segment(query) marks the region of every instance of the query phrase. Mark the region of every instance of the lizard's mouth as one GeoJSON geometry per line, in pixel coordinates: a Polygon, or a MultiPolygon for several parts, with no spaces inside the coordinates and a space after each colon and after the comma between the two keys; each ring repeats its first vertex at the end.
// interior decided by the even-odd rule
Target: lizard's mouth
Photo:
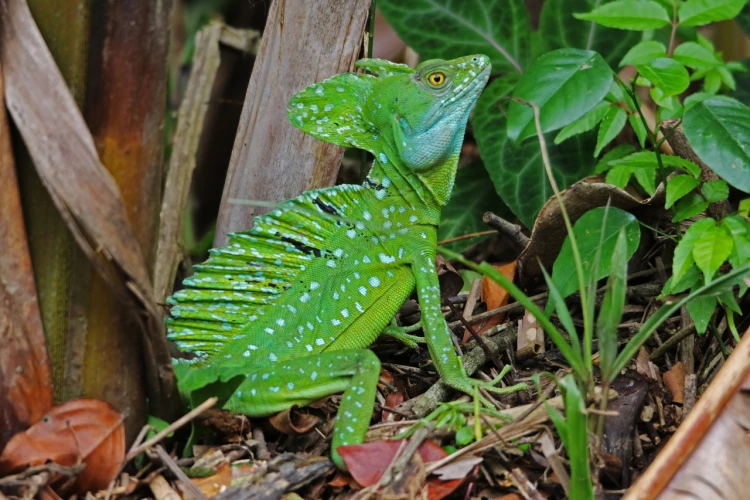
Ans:
{"type": "Polygon", "coordinates": [[[491,65],[487,64],[483,70],[477,74],[477,76],[471,81],[454,97],[454,102],[462,102],[465,95],[471,93],[478,95],[481,91],[481,90],[488,81],[491,69],[491,65]]]}

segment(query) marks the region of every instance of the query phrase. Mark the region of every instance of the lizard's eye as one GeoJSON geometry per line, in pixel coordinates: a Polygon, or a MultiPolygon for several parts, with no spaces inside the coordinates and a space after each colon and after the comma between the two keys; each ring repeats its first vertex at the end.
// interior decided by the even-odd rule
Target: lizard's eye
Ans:
{"type": "Polygon", "coordinates": [[[431,74],[430,74],[428,78],[429,83],[433,85],[434,86],[438,87],[442,86],[445,82],[446,81],[446,77],[444,73],[440,72],[435,72],[431,74]]]}

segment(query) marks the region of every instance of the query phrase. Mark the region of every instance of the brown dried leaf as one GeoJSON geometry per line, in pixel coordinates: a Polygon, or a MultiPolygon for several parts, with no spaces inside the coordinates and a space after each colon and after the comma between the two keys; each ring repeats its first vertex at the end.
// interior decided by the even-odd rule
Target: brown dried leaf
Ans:
{"type": "Polygon", "coordinates": [[[24,432],[14,435],[0,456],[0,474],[20,471],[31,465],[39,465],[51,460],[59,465],[70,466],[82,462],[87,466],[73,485],[73,491],[79,493],[105,489],[118,474],[125,456],[125,434],[122,416],[106,402],[88,399],[71,400],[55,407],[40,421],[24,432]]]}
{"type": "MultiPolygon", "coordinates": [[[[12,435],[40,420],[52,406],[52,393],[49,362],[37,298],[37,294],[24,223],[8,124],[4,110],[0,114],[0,222],[0,246],[2,253],[0,260],[0,428],[0,451],[12,435]]],[[[4,93],[3,75],[0,67],[0,96],[4,93]]]]}
{"type": "MultiPolygon", "coordinates": [[[[481,283],[481,299],[486,305],[488,310],[496,309],[508,303],[509,299],[509,295],[507,291],[494,281],[484,276],[481,283]]],[[[511,281],[514,281],[517,262],[514,261],[509,263],[500,265],[493,265],[493,267],[511,281]]],[[[505,320],[506,315],[503,313],[492,317],[483,324],[476,332],[480,335],[491,328],[500,324],[505,320]]],[[[471,333],[466,331],[462,340],[463,344],[471,339],[471,333]]]]}
{"type": "Polygon", "coordinates": [[[214,497],[231,486],[232,478],[232,467],[226,463],[214,474],[210,476],[202,478],[191,478],[191,482],[208,498],[214,497]]]}
{"type": "Polygon", "coordinates": [[[453,266],[440,255],[438,254],[436,258],[436,266],[440,287],[441,297],[445,298],[457,295],[463,287],[463,279],[453,266]]]}
{"type": "Polygon", "coordinates": [[[312,430],[321,421],[318,417],[310,414],[298,412],[296,405],[288,409],[278,413],[268,419],[271,425],[278,431],[286,435],[298,436],[306,434],[312,430]]]}
{"type": "MultiPolygon", "coordinates": [[[[561,248],[567,232],[557,199],[553,197],[542,208],[535,222],[529,243],[519,257],[519,281],[523,286],[542,277],[540,264],[550,270],[561,248]]],[[[560,193],[573,224],[582,215],[593,208],[604,207],[611,198],[610,205],[625,210],[631,210],[638,207],[660,204],[665,190],[660,186],[653,197],[644,199],[632,193],[603,182],[603,177],[595,176],[581,180],[560,193]]]]}
{"type": "Polygon", "coordinates": [[[685,387],[686,370],[682,362],[678,361],[674,366],[663,375],[663,380],[666,387],[670,392],[672,396],[672,403],[682,403],[685,387]]]}

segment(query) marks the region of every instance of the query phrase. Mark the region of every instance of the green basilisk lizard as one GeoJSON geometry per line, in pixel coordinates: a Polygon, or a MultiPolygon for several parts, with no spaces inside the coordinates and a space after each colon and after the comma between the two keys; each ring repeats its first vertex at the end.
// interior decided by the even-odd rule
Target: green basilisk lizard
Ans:
{"type": "Polygon", "coordinates": [[[253,416],[267,416],[296,405],[302,405],[344,391],[332,437],[332,458],[338,467],[345,467],[336,447],[362,442],[371,418],[380,368],[378,357],[367,348],[382,332],[415,347],[416,338],[389,324],[416,286],[419,300],[424,339],[439,375],[449,386],[472,395],[476,386],[500,394],[524,387],[499,388],[467,376],[456,353],[441,308],[439,284],[435,266],[437,226],[452,189],[467,120],[478,97],[487,82],[491,67],[488,56],[474,55],[449,61],[429,60],[414,68],[381,60],[363,59],[356,64],[374,74],[341,74],[307,88],[291,100],[288,114],[292,124],[315,138],[339,145],[364,149],[375,155],[372,169],[363,185],[344,185],[306,192],[256,219],[252,230],[231,235],[228,246],[211,250],[211,255],[170,299],[169,338],[195,357],[174,363],[189,366],[191,372],[213,366],[234,367],[246,376],[224,407],[253,416]]]}

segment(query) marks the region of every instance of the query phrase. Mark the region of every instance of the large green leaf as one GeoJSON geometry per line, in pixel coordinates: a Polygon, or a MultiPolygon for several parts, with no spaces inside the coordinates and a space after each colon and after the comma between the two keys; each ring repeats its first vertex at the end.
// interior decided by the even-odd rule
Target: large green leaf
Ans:
{"type": "Polygon", "coordinates": [[[656,29],[670,24],[671,19],[666,9],[656,1],[650,0],[619,0],[601,5],[590,12],[573,14],[576,18],[595,22],[604,26],[621,29],[642,31],[656,29]]]}
{"type": "Polygon", "coordinates": [[[712,51],[701,45],[695,42],[687,42],[679,45],[675,50],[673,56],[675,60],[688,67],[699,70],[702,69],[709,69],[722,63],[712,51]]]}
{"type": "Polygon", "coordinates": [[[678,11],[680,24],[683,26],[696,26],[733,18],[738,15],[748,0],[688,0],[681,4],[678,11]]]}
{"type": "Polygon", "coordinates": [[[495,73],[510,72],[521,72],[529,58],[531,44],[529,19],[523,0],[411,0],[407,2],[400,0],[377,0],[377,6],[402,39],[425,59],[435,58],[450,59],[464,55],[479,53],[489,56],[495,73]]]}
{"type": "Polygon", "coordinates": [[[700,180],[694,177],[686,175],[677,175],[667,181],[666,192],[666,197],[665,208],[669,209],[673,206],[675,202],[689,193],[700,184],[700,180]]]}
{"type": "Polygon", "coordinates": [[[685,112],[683,124],[684,132],[693,149],[704,162],[721,177],[736,188],[750,193],[750,108],[732,98],[717,96],[698,103],[685,112]]]}
{"type": "Polygon", "coordinates": [[[636,32],[629,32],[608,28],[590,21],[580,20],[573,17],[572,12],[581,12],[590,10],[600,4],[602,0],[545,0],[540,17],[539,32],[544,45],[545,52],[560,48],[571,48],[593,50],[601,54],[610,65],[614,66],[626,52],[632,46],[638,42],[642,35],[636,32]]]}
{"type": "MultiPolygon", "coordinates": [[[[507,75],[490,83],[478,100],[472,120],[472,128],[485,166],[498,194],[514,214],[528,227],[532,227],[537,214],[544,204],[553,194],[542,163],[539,145],[537,139],[529,139],[519,146],[511,143],[506,136],[506,114],[503,109],[509,101],[501,99],[510,95],[515,75],[507,75]]],[[[592,134],[575,137],[558,146],[553,146],[551,137],[546,138],[556,181],[561,189],[591,174],[594,163],[590,154],[594,146],[594,138],[592,134]]]]}
{"type": "MultiPolygon", "coordinates": [[[[439,241],[479,232],[489,229],[482,223],[482,216],[486,211],[491,211],[507,219],[512,214],[495,192],[493,185],[481,161],[476,161],[458,170],[454,188],[449,202],[442,210],[441,222],[437,232],[439,241]]],[[[461,251],[487,237],[475,237],[445,245],[455,251],[461,251]]]]}
{"type": "MultiPolygon", "coordinates": [[[[542,56],[533,63],[521,77],[514,92],[514,97],[537,105],[540,109],[540,119],[542,131],[547,132],[556,130],[578,119],[604,99],[610,89],[613,79],[613,73],[604,59],[597,52],[574,49],[559,49],[542,56]]],[[[533,109],[527,105],[512,101],[508,107],[508,137],[514,140],[522,140],[536,134],[533,109]]]]}
{"type": "MultiPolygon", "coordinates": [[[[597,250],[601,252],[596,280],[609,276],[619,232],[624,229],[627,242],[627,260],[631,257],[637,248],[640,241],[640,228],[637,220],[633,215],[623,210],[613,207],[600,207],[591,210],[582,215],[576,222],[573,229],[576,239],[585,275],[589,276],[597,250]],[[606,225],[602,234],[602,228],[606,212],[606,225]]],[[[567,297],[578,289],[578,284],[576,272],[576,266],[569,237],[567,237],[553,266],[552,279],[559,290],[561,297],[567,297]]]]}
{"type": "Polygon", "coordinates": [[[673,59],[667,58],[658,58],[647,64],[642,64],[636,65],[637,71],[651,82],[655,87],[661,91],[663,96],[666,97],[679,94],[686,90],[690,83],[689,75],[685,67],[681,64],[673,59]]]}

